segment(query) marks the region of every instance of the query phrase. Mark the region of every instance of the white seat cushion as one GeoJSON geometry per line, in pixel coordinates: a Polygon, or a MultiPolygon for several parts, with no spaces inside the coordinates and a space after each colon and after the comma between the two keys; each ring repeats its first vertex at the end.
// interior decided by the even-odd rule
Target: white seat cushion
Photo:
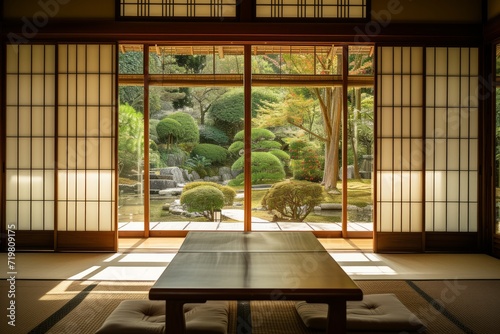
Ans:
{"type": "MultiPolygon", "coordinates": [[[[135,334],[139,333],[144,334],[161,334],[165,333],[165,301],[137,300],[126,300],[121,302],[113,312],[107,318],[96,334],[135,334]]],[[[199,304],[185,304],[184,307],[186,326],[186,332],[190,334],[227,334],[228,318],[228,303],[225,301],[208,301],[207,303],[199,304]]]]}
{"type": "MultiPolygon", "coordinates": [[[[419,318],[404,306],[394,294],[374,294],[370,295],[365,295],[361,301],[347,301],[347,322],[346,326],[348,331],[387,331],[391,332],[406,331],[419,331],[426,328],[419,318]]],[[[296,308],[305,325],[312,329],[325,330],[327,325],[327,318],[328,304],[309,303],[302,301],[296,303],[296,308]]]]}

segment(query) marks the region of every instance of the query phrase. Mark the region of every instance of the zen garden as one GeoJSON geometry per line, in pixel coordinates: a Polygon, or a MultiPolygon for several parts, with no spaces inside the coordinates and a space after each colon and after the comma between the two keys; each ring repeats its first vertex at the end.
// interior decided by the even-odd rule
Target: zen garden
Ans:
{"type": "MultiPolygon", "coordinates": [[[[148,104],[149,143],[145,144],[144,86],[120,85],[119,130],[118,154],[119,158],[119,221],[141,221],[144,186],[144,173],[149,173],[150,221],[163,222],[188,221],[213,221],[214,210],[236,209],[243,210],[244,192],[244,91],[242,87],[209,86],[175,87],[164,85],[150,86],[148,104]],[[148,156],[149,166],[144,165],[144,146],[149,148],[148,156]]],[[[320,87],[273,87],[252,87],[251,176],[252,216],[269,221],[310,222],[341,222],[342,193],[347,190],[348,221],[372,222],[373,120],[373,85],[365,87],[356,86],[347,88],[348,118],[342,116],[342,86],[320,87]],[[347,182],[342,182],[342,165],[347,166],[347,182]],[[347,155],[342,154],[342,147],[347,147],[347,155]],[[343,157],[347,157],[347,164],[342,163],[343,157]]],[[[309,54],[268,54],[252,58],[252,71],[265,74],[289,73],[294,74],[307,73],[309,67],[318,66],[333,73],[341,66],[337,58],[331,59],[318,57],[313,63],[309,54]]],[[[213,70],[216,55],[166,55],[151,53],[149,60],[149,73],[202,74],[213,70]]],[[[121,74],[132,74],[142,67],[142,52],[126,52],[120,54],[119,66],[121,74]]],[[[372,75],[372,58],[354,54],[349,57],[349,73],[372,75]]],[[[218,71],[225,73],[239,73],[243,64],[242,56],[227,56],[217,60],[218,71]]],[[[224,222],[232,220],[228,217],[223,217],[224,222]]]]}

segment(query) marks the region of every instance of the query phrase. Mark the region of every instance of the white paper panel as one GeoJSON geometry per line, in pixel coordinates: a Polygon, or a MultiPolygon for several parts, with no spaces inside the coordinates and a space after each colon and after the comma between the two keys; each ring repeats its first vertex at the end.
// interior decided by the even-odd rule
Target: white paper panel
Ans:
{"type": "Polygon", "coordinates": [[[6,101],[8,106],[13,106],[11,105],[17,106],[19,102],[18,99],[17,92],[17,88],[19,84],[17,75],[13,75],[9,74],[7,76],[7,84],[6,101]]]}
{"type": "MultiPolygon", "coordinates": [[[[36,169],[40,169],[44,168],[45,158],[45,142],[43,138],[33,138],[31,141],[31,168],[36,169]]],[[[27,152],[24,154],[28,155],[27,152]]]]}
{"type": "Polygon", "coordinates": [[[100,48],[100,72],[103,73],[114,73],[115,71],[115,51],[114,45],[101,45],[100,48]]]}
{"type": "Polygon", "coordinates": [[[67,231],[67,217],[68,213],[67,208],[67,202],[65,201],[58,201],[57,214],[58,223],[57,226],[59,231],[67,231]]]}
{"type": "Polygon", "coordinates": [[[462,188],[462,186],[460,182],[460,173],[456,171],[449,171],[446,173],[447,183],[447,195],[446,200],[454,202],[459,201],[460,191],[465,190],[466,190],[466,187],[462,188]]]}
{"type": "Polygon", "coordinates": [[[44,209],[44,222],[45,230],[54,230],[54,226],[55,218],[54,213],[55,215],[54,209],[55,211],[54,202],[52,201],[45,201],[44,204],[45,208],[44,209]]]}
{"type": "Polygon", "coordinates": [[[393,200],[393,196],[392,181],[394,177],[392,172],[378,172],[378,182],[377,186],[378,190],[378,200],[384,202],[388,202],[393,200]]]}
{"type": "MultiPolygon", "coordinates": [[[[460,145],[460,140],[456,139],[448,139],[447,142],[447,164],[446,168],[449,170],[457,170],[459,169],[460,155],[461,153],[459,143],[460,145]]],[[[462,148],[462,152],[467,155],[467,147],[463,147],[465,148],[462,148]]],[[[443,158],[444,160],[444,155],[443,158]]]]}
{"type": "Polygon", "coordinates": [[[470,70],[469,74],[473,76],[478,76],[479,74],[479,49],[477,48],[471,48],[469,49],[464,49],[464,52],[468,52],[466,51],[469,50],[470,58],[469,57],[469,61],[468,65],[466,62],[464,65],[469,66],[470,70]]]}
{"type": "Polygon", "coordinates": [[[99,229],[102,231],[113,231],[115,230],[114,225],[114,217],[112,203],[109,202],[105,202],[101,201],[99,207],[99,229]]]}
{"type": "Polygon", "coordinates": [[[461,99],[464,97],[460,94],[462,90],[460,85],[461,81],[459,77],[448,77],[447,98],[447,106],[450,107],[459,107],[461,103],[461,99]]]}
{"type": "Polygon", "coordinates": [[[19,138],[18,141],[18,148],[19,152],[18,161],[17,167],[20,168],[27,169],[31,168],[31,142],[29,138],[19,138]]]}
{"type": "Polygon", "coordinates": [[[99,103],[102,105],[114,105],[114,75],[111,75],[101,74],[99,79],[100,83],[99,88],[100,99],[99,103]]]}
{"type": "Polygon", "coordinates": [[[45,219],[44,221],[45,215],[44,210],[45,206],[43,201],[36,201],[36,200],[31,202],[32,218],[32,224],[31,229],[34,230],[45,230],[45,219]]]}
{"type": "Polygon", "coordinates": [[[99,75],[95,74],[88,74],[86,77],[86,92],[85,90],[86,98],[86,102],[84,102],[88,105],[99,105],[100,93],[101,88],[100,85],[99,75]]]}
{"type": "Polygon", "coordinates": [[[101,201],[105,202],[106,201],[113,201],[114,199],[114,195],[113,197],[114,191],[114,178],[113,171],[100,171],[99,176],[100,185],[99,189],[99,193],[101,201]]]}
{"type": "Polygon", "coordinates": [[[7,44],[6,47],[6,73],[16,73],[17,75],[18,67],[18,62],[19,46],[21,45],[13,44],[7,44]]]}
{"type": "Polygon", "coordinates": [[[460,211],[459,204],[455,202],[448,202],[447,205],[446,216],[447,214],[447,222],[446,231],[449,232],[458,232],[459,230],[459,224],[460,216],[459,218],[460,211]]]}
{"type": "Polygon", "coordinates": [[[423,77],[419,75],[413,75],[411,78],[411,98],[410,100],[411,106],[422,106],[423,104],[423,77]]]}
{"type": "Polygon", "coordinates": [[[429,155],[432,154],[434,155],[434,164],[433,166],[429,166],[429,168],[439,171],[443,171],[447,168],[446,164],[447,144],[446,140],[443,140],[439,139],[434,141],[434,152],[427,152],[429,155]]]}
{"type": "Polygon", "coordinates": [[[381,105],[384,106],[392,106],[393,104],[394,89],[393,76],[384,75],[379,77],[381,81],[378,88],[382,98],[381,99],[381,105]]]}
{"type": "Polygon", "coordinates": [[[422,230],[423,216],[423,210],[422,212],[423,205],[420,203],[410,203],[411,207],[411,222],[410,231],[413,232],[421,232],[422,230]]]}
{"type": "Polygon", "coordinates": [[[381,165],[381,169],[384,170],[392,170],[393,168],[393,156],[394,158],[393,149],[393,140],[389,139],[382,139],[379,153],[381,154],[380,159],[381,165]]]}
{"type": "Polygon", "coordinates": [[[393,228],[393,204],[391,203],[381,202],[379,208],[378,230],[380,232],[391,232],[393,228]]]}
{"type": "Polygon", "coordinates": [[[423,131],[422,133],[423,127],[422,108],[420,107],[416,107],[418,108],[411,108],[410,115],[409,114],[410,120],[410,131],[409,135],[412,137],[417,138],[421,138],[423,135],[423,131]]]}
{"type": "Polygon", "coordinates": [[[45,200],[47,201],[51,201],[55,199],[54,191],[55,183],[55,178],[54,180],[55,172],[52,170],[46,170],[43,175],[44,179],[44,192],[45,200]]]}
{"type": "Polygon", "coordinates": [[[6,172],[6,200],[9,201],[16,201],[18,198],[17,189],[18,191],[18,178],[17,173],[19,173],[15,170],[11,170],[7,169],[6,172]]]}
{"type": "Polygon", "coordinates": [[[380,48],[379,48],[378,67],[381,71],[382,74],[389,74],[393,73],[394,69],[393,65],[393,51],[391,47],[382,47],[380,48]]]}
{"type": "Polygon", "coordinates": [[[114,165],[113,149],[113,142],[111,139],[105,138],[101,138],[100,141],[100,145],[99,149],[100,155],[100,162],[99,160],[100,166],[98,166],[102,169],[113,169],[114,165]]]}
{"type": "Polygon", "coordinates": [[[448,63],[448,52],[447,48],[435,48],[435,60],[434,58],[435,74],[438,75],[445,75],[447,74],[448,66],[447,61],[448,63]]]}
{"type": "Polygon", "coordinates": [[[97,73],[100,71],[99,68],[100,64],[99,45],[95,44],[93,45],[87,45],[86,64],[86,72],[89,73],[97,73]]]}
{"type": "Polygon", "coordinates": [[[460,72],[461,68],[461,50],[458,48],[448,48],[448,75],[457,76],[461,74],[460,72]]]}
{"type": "Polygon", "coordinates": [[[76,218],[76,230],[79,231],[85,231],[86,229],[86,203],[81,201],[77,202],[76,203],[76,210],[75,214],[76,218]]]}
{"type": "Polygon", "coordinates": [[[45,106],[51,106],[55,105],[55,75],[46,75],[44,78],[45,83],[44,84],[44,88],[45,92],[44,97],[44,102],[43,102],[45,106]]]}
{"type": "Polygon", "coordinates": [[[99,127],[100,125],[100,136],[111,137],[114,133],[113,120],[113,116],[114,110],[112,107],[101,107],[100,109],[100,113],[99,118],[100,122],[99,127]]]}
{"type": "Polygon", "coordinates": [[[90,231],[98,231],[99,229],[99,207],[100,205],[96,202],[91,201],[87,201],[85,204],[86,208],[85,230],[90,231]]]}
{"type": "Polygon", "coordinates": [[[446,203],[438,202],[434,202],[433,219],[433,226],[434,228],[430,231],[442,232],[446,231],[447,214],[446,211],[446,203]]]}
{"type": "Polygon", "coordinates": [[[17,136],[18,134],[18,108],[16,107],[7,107],[6,112],[6,135],[7,137],[12,136],[17,136]]]}
{"type": "Polygon", "coordinates": [[[31,223],[32,219],[31,212],[31,202],[29,201],[24,201],[22,200],[18,202],[18,229],[21,230],[31,230],[31,223]]]}
{"type": "Polygon", "coordinates": [[[441,172],[437,171],[432,173],[432,178],[434,182],[434,185],[432,189],[428,189],[433,191],[433,200],[435,201],[439,201],[443,202],[446,201],[447,189],[447,185],[446,172],[441,172]]]}
{"type": "Polygon", "coordinates": [[[7,138],[6,141],[6,168],[8,169],[17,168],[18,166],[18,154],[19,152],[17,148],[18,141],[17,138],[7,138]]]}
{"type": "Polygon", "coordinates": [[[478,172],[476,171],[473,171],[469,172],[469,201],[472,202],[477,202],[478,200],[478,172]]]}
{"type": "Polygon", "coordinates": [[[19,45],[18,50],[18,73],[22,73],[24,74],[31,73],[32,56],[31,49],[32,46],[28,44],[24,45],[19,45]]]}
{"type": "Polygon", "coordinates": [[[18,80],[19,87],[18,96],[18,101],[19,105],[30,105],[30,102],[32,94],[31,89],[32,91],[32,82],[30,76],[31,75],[19,75],[18,80]]]}
{"type": "Polygon", "coordinates": [[[432,134],[434,138],[443,138],[443,139],[447,137],[447,109],[443,108],[436,108],[434,112],[434,128],[432,134]]]}
{"type": "Polygon", "coordinates": [[[16,226],[15,230],[18,230],[17,226],[18,224],[18,205],[17,201],[13,201],[7,200],[6,203],[6,222],[8,225],[13,224],[16,226]]]}

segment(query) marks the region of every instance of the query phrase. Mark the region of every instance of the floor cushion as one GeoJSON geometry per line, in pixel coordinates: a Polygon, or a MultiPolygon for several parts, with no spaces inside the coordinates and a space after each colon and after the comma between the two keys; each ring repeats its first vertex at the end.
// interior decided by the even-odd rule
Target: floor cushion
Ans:
{"type": "MultiPolygon", "coordinates": [[[[123,300],[117,307],[108,317],[95,334],[135,334],[139,333],[144,334],[161,334],[165,333],[165,301],[137,300],[123,300]]],[[[185,304],[184,308],[186,324],[186,333],[193,334],[227,334],[228,318],[228,303],[225,301],[208,301],[207,303],[199,304],[185,304]]]]}
{"type": "MultiPolygon", "coordinates": [[[[420,331],[426,328],[421,320],[405,307],[394,294],[372,294],[365,295],[361,301],[347,301],[347,322],[346,326],[348,331],[376,332],[377,331],[394,332],[407,331],[420,331]]],[[[307,327],[314,329],[325,330],[327,325],[327,312],[328,308],[327,304],[309,303],[304,301],[296,302],[296,309],[302,320],[307,327]]]]}

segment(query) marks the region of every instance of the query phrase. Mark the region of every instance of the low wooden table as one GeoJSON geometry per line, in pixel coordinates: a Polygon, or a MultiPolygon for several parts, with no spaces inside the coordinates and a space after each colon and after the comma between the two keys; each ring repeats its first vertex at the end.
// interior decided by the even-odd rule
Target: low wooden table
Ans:
{"type": "Polygon", "coordinates": [[[184,333],[185,327],[183,308],[184,303],[204,302],[208,300],[304,300],[310,302],[329,304],[327,333],[346,333],[346,300],[361,300],[363,295],[361,290],[333,259],[311,232],[189,232],[179,251],[149,292],[150,300],[166,300],[166,328],[168,333],[184,333]]]}

